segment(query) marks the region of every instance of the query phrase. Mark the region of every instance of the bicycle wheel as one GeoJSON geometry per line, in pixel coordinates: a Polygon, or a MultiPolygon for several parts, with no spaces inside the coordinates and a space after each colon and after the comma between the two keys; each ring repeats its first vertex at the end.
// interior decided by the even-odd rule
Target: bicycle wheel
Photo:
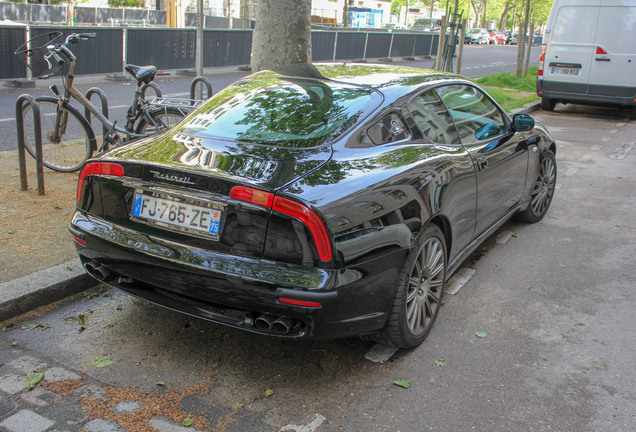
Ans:
{"type": "MultiPolygon", "coordinates": [[[[55,126],[58,98],[44,96],[36,98],[40,111],[41,119],[43,164],[54,171],[67,172],[73,172],[79,170],[87,159],[92,156],[94,140],[94,135],[86,120],[73,106],[66,104],[63,108],[63,114],[67,119],[65,128],[62,128],[61,139],[52,141],[55,126]]],[[[35,158],[36,157],[34,123],[30,104],[24,108],[25,149],[35,158]]]]}
{"type": "Polygon", "coordinates": [[[181,109],[174,107],[162,107],[150,111],[149,114],[152,119],[156,124],[149,124],[147,120],[142,116],[140,119],[135,131],[136,134],[141,134],[152,135],[168,129],[177,124],[185,117],[185,113],[181,109]]]}

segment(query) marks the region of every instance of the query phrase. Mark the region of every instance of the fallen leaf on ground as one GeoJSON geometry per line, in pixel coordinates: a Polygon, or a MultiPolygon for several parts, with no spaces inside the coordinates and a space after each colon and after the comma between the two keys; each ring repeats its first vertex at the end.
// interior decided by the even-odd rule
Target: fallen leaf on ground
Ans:
{"type": "Polygon", "coordinates": [[[106,367],[114,363],[114,362],[110,360],[110,356],[106,356],[104,357],[97,357],[92,360],[91,365],[91,366],[96,367],[106,367]]]}
{"type": "Polygon", "coordinates": [[[182,423],[182,425],[186,427],[188,427],[192,426],[193,422],[192,418],[190,414],[189,413],[187,417],[182,423]]]}
{"type": "Polygon", "coordinates": [[[25,389],[27,391],[29,391],[35,387],[38,383],[42,381],[44,377],[44,373],[43,372],[35,373],[37,372],[33,372],[28,374],[26,378],[25,389]]]}
{"type": "Polygon", "coordinates": [[[410,388],[410,387],[413,382],[414,381],[404,380],[400,380],[393,382],[393,384],[404,388],[406,389],[410,388]]]}
{"type": "Polygon", "coordinates": [[[597,362],[593,362],[592,365],[595,368],[599,370],[607,370],[607,366],[605,364],[597,362]]]}
{"type": "Polygon", "coordinates": [[[434,361],[437,366],[439,366],[444,367],[442,366],[447,366],[445,359],[438,359],[434,361]]]}
{"type": "Polygon", "coordinates": [[[234,409],[239,410],[243,408],[244,406],[245,405],[239,402],[238,402],[233,405],[234,409]]]}
{"type": "Polygon", "coordinates": [[[265,392],[265,397],[267,398],[273,395],[274,392],[270,389],[267,389],[265,392]]]}
{"type": "Polygon", "coordinates": [[[479,331],[474,334],[479,338],[484,338],[488,335],[486,333],[482,331],[479,331]]]}
{"type": "Polygon", "coordinates": [[[30,331],[36,328],[41,327],[43,331],[44,330],[50,328],[52,328],[52,326],[46,323],[26,322],[21,326],[22,331],[23,330],[30,331]]]}
{"type": "Polygon", "coordinates": [[[13,324],[8,324],[3,327],[2,328],[1,330],[5,332],[8,331],[15,329],[15,325],[13,324]]]}
{"type": "Polygon", "coordinates": [[[165,386],[165,383],[163,381],[159,381],[155,384],[158,386],[165,386]]]}

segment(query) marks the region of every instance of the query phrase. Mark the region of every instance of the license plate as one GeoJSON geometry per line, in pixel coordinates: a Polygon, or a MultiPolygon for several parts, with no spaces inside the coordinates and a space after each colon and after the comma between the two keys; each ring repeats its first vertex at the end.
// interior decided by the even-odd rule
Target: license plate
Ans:
{"type": "Polygon", "coordinates": [[[579,73],[580,69],[566,68],[551,68],[551,73],[554,74],[575,75],[579,76],[579,73]]]}
{"type": "Polygon", "coordinates": [[[190,204],[177,199],[165,197],[158,197],[136,193],[133,209],[133,216],[144,219],[159,222],[182,229],[206,233],[215,236],[219,235],[221,216],[222,218],[222,211],[202,206],[190,204]]]}

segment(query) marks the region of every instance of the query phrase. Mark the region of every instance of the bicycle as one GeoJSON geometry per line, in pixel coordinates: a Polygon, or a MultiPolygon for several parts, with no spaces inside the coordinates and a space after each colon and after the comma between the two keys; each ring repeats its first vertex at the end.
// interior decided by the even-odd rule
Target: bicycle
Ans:
{"type": "MultiPolygon", "coordinates": [[[[106,117],[73,85],[76,57],[68,47],[68,43],[77,43],[97,37],[95,33],[74,33],[66,37],[64,44],[57,44],[53,42],[63,34],[58,31],[54,31],[32,38],[14,53],[23,57],[35,77],[45,80],[56,74],[63,66],[68,66],[66,73],[62,73],[64,85],[64,90],[62,95],[55,84],[49,87],[56,97],[44,96],[36,98],[41,114],[43,152],[43,165],[53,170],[64,172],[77,172],[95,151],[100,152],[108,149],[110,145],[119,145],[166,130],[183,119],[195,101],[189,101],[188,108],[168,106],[156,107],[142,97],[142,87],[154,80],[157,69],[153,66],[144,66],[126,65],[125,70],[138,82],[132,104],[127,113],[125,127],[120,127],[106,117]],[[95,134],[88,120],[70,102],[73,97],[103,124],[108,133],[105,134],[99,147],[95,134]]],[[[25,130],[25,148],[35,158],[33,116],[26,116],[32,107],[28,104],[23,111],[25,130]]]]}

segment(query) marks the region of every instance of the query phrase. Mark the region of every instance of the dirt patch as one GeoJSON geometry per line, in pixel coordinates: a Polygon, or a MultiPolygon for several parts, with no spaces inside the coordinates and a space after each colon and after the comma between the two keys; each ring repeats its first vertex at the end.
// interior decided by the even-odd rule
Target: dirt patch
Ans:
{"type": "Polygon", "coordinates": [[[28,177],[29,189],[21,192],[17,155],[0,158],[0,263],[0,284],[73,259],[78,257],[67,228],[75,208],[75,198],[78,173],[57,173],[45,168],[45,196],[37,196],[37,182],[34,159],[27,155],[28,177]]]}

